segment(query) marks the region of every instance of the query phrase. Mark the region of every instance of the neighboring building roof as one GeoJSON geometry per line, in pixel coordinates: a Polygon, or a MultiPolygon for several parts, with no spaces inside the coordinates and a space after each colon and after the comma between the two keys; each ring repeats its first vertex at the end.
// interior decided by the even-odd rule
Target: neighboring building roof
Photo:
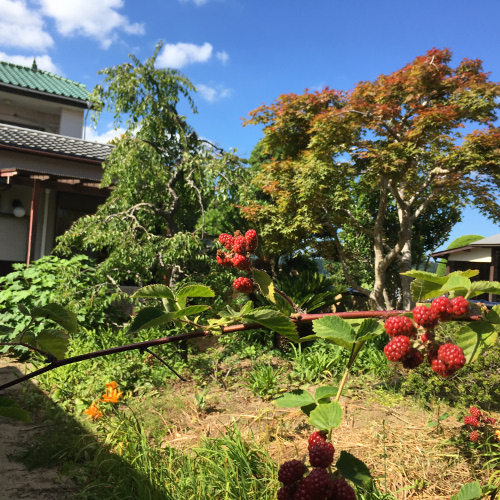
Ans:
{"type": "Polygon", "coordinates": [[[114,146],[107,144],[103,144],[70,137],[13,126],[0,123],[0,148],[9,149],[18,151],[23,150],[27,151],[40,152],[47,154],[102,162],[107,159],[114,146]]]}
{"type": "Polygon", "coordinates": [[[464,246],[433,253],[432,252],[431,257],[435,258],[440,257],[445,257],[451,254],[459,252],[466,251],[481,247],[495,247],[500,246],[500,233],[495,235],[472,242],[464,246]]]}
{"type": "Polygon", "coordinates": [[[17,87],[64,97],[85,101],[89,99],[90,94],[86,89],[85,85],[37,68],[35,60],[31,68],[6,62],[0,61],[0,84],[17,87]]]}

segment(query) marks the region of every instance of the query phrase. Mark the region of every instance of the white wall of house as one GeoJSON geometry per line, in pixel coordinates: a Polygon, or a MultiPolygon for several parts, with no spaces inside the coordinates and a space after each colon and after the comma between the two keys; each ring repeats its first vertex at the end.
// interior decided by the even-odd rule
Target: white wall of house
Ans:
{"type": "Polygon", "coordinates": [[[61,110],[60,121],[60,129],[59,133],[61,135],[83,139],[83,131],[84,111],[81,109],[63,107],[61,110]]]}
{"type": "Polygon", "coordinates": [[[465,262],[480,262],[491,263],[491,248],[477,248],[469,250],[458,252],[450,254],[448,258],[448,262],[456,261],[465,262]]]}

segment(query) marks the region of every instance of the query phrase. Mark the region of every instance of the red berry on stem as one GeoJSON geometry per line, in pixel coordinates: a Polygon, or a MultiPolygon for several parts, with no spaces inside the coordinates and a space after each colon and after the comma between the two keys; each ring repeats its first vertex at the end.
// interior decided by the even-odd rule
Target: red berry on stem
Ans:
{"type": "Polygon", "coordinates": [[[410,347],[402,359],[402,363],[404,367],[408,369],[412,369],[416,368],[422,364],[424,359],[423,354],[418,350],[412,347],[410,347]]]}
{"type": "Polygon", "coordinates": [[[233,251],[238,254],[245,255],[247,250],[246,245],[246,241],[244,236],[236,236],[238,237],[234,238],[233,245],[233,251]]]}
{"type": "Polygon", "coordinates": [[[426,328],[432,328],[437,325],[439,319],[437,315],[429,307],[423,306],[418,306],[413,309],[413,319],[417,324],[426,328]]]}
{"type": "Polygon", "coordinates": [[[325,443],[326,441],[327,433],[324,431],[315,431],[309,436],[308,441],[308,451],[310,452],[311,450],[316,444],[321,443],[325,443]]]}
{"type": "Polygon", "coordinates": [[[464,419],[464,423],[467,425],[471,425],[474,427],[479,427],[480,423],[478,418],[474,416],[466,416],[464,419]]]}
{"type": "Polygon", "coordinates": [[[278,480],[285,485],[291,485],[301,480],[303,476],[306,471],[306,467],[303,462],[294,459],[294,460],[289,461],[282,464],[278,472],[278,480]]]}
{"type": "Polygon", "coordinates": [[[460,296],[451,299],[452,309],[453,314],[455,317],[459,317],[464,316],[469,314],[469,305],[467,301],[464,297],[460,296]]]}
{"type": "Polygon", "coordinates": [[[457,370],[461,368],[465,365],[466,360],[462,349],[456,344],[447,343],[440,346],[438,350],[438,358],[444,362],[449,370],[457,370]]]}
{"type": "Polygon", "coordinates": [[[390,361],[401,361],[411,346],[410,339],[406,336],[395,336],[384,348],[385,357],[390,361]]]}
{"type": "Polygon", "coordinates": [[[479,433],[476,431],[472,431],[469,437],[471,441],[476,442],[479,440],[479,433]]]}
{"type": "Polygon", "coordinates": [[[333,482],[327,470],[323,468],[314,468],[309,474],[309,475],[302,479],[300,483],[295,496],[295,500],[303,500],[324,499],[331,498],[333,491],[333,482]]]}
{"type": "Polygon", "coordinates": [[[340,478],[334,481],[333,488],[333,492],[331,498],[337,500],[356,500],[356,495],[353,489],[342,476],[340,478]]]}
{"type": "Polygon", "coordinates": [[[234,240],[233,236],[226,233],[223,233],[219,235],[219,241],[226,249],[230,250],[232,249],[233,241],[234,240]]]}
{"type": "Polygon", "coordinates": [[[239,277],[233,282],[233,286],[238,292],[242,293],[247,294],[247,295],[253,292],[254,288],[254,286],[252,282],[249,278],[243,277],[239,277]]]}
{"type": "Polygon", "coordinates": [[[252,264],[251,263],[250,259],[249,259],[243,255],[239,254],[235,254],[232,260],[232,264],[238,269],[241,270],[248,270],[250,269],[252,264]]]}
{"type": "Polygon", "coordinates": [[[392,337],[399,335],[405,335],[413,339],[416,335],[416,330],[415,326],[413,322],[409,317],[405,316],[394,316],[389,318],[385,321],[384,326],[386,331],[389,336],[392,337]]]}
{"type": "Polygon", "coordinates": [[[450,300],[446,297],[438,297],[432,301],[431,305],[431,309],[438,317],[440,321],[447,321],[450,319],[453,312],[453,306],[450,300]]]}
{"type": "Polygon", "coordinates": [[[480,418],[481,416],[481,411],[479,408],[472,406],[469,411],[470,415],[475,416],[473,417],[480,418]]]}
{"type": "Polygon", "coordinates": [[[332,443],[328,442],[321,442],[314,445],[310,451],[309,449],[309,458],[311,466],[316,467],[328,468],[333,462],[334,450],[332,443]]]}
{"type": "Polygon", "coordinates": [[[258,238],[257,233],[255,230],[251,229],[245,233],[246,246],[247,250],[251,253],[254,253],[257,248],[258,244],[258,238]]]}

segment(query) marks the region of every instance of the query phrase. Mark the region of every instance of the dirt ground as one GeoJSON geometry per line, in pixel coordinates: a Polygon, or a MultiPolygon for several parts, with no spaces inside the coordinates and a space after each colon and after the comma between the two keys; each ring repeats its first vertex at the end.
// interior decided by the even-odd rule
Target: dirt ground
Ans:
{"type": "MultiPolygon", "coordinates": [[[[446,444],[447,439],[457,435],[462,425],[453,417],[446,418],[438,430],[426,426],[430,419],[437,418],[415,405],[386,401],[374,391],[361,391],[341,400],[344,412],[342,423],[332,436],[337,455],[342,450],[348,451],[366,463],[377,480],[379,489],[391,493],[399,500],[415,499],[430,500],[443,500],[458,492],[463,484],[474,480],[471,469],[456,448],[446,444]]],[[[301,459],[306,456],[307,438],[311,431],[304,417],[299,410],[277,408],[275,404],[255,397],[244,386],[222,387],[216,386],[207,394],[207,404],[203,411],[195,406],[193,396],[198,389],[190,383],[178,381],[156,397],[159,405],[156,409],[148,401],[149,411],[157,414],[168,430],[162,445],[187,449],[200,441],[200,436],[216,437],[235,422],[242,434],[264,446],[278,463],[295,458],[301,459]],[[165,405],[166,400],[176,400],[176,409],[165,405]]],[[[23,499],[42,500],[67,498],[72,486],[55,470],[39,468],[29,472],[20,462],[12,461],[9,457],[33,442],[37,433],[43,431],[43,421],[32,424],[20,423],[0,417],[0,467],[3,477],[0,500],[23,499]]],[[[0,384],[24,372],[24,367],[0,356],[0,384]]],[[[18,399],[22,405],[22,391],[18,385],[1,394],[18,399]]]]}
{"type": "MultiPolygon", "coordinates": [[[[0,491],[0,500],[51,500],[67,498],[68,489],[69,485],[63,476],[60,476],[56,470],[43,468],[30,471],[21,463],[10,458],[33,442],[37,433],[43,431],[44,422],[26,423],[19,422],[0,416],[0,469],[2,476],[0,491]]],[[[6,383],[18,376],[24,374],[24,364],[16,363],[11,359],[0,355],[0,384],[6,383]]],[[[23,395],[21,386],[17,385],[1,392],[0,396],[13,398],[22,405],[23,395]]]]}

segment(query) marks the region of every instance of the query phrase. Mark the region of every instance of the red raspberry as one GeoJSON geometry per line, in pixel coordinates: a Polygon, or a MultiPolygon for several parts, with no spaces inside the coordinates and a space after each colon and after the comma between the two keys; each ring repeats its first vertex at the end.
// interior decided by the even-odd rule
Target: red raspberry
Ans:
{"type": "Polygon", "coordinates": [[[432,370],[437,374],[443,376],[441,377],[446,377],[453,374],[455,372],[452,370],[448,370],[447,365],[441,360],[437,358],[433,358],[431,362],[432,366],[432,370]]]}
{"type": "Polygon", "coordinates": [[[298,485],[300,483],[294,483],[296,484],[285,486],[283,486],[277,493],[277,499],[280,500],[294,500],[296,491],[297,491],[298,485]]]}
{"type": "Polygon", "coordinates": [[[481,415],[481,411],[479,408],[472,406],[469,411],[470,415],[471,415],[477,418],[480,418],[482,414],[481,415]]]}
{"type": "Polygon", "coordinates": [[[308,451],[310,452],[315,445],[319,443],[325,443],[326,441],[327,433],[324,431],[315,431],[309,436],[308,441],[308,451]]]}
{"type": "Polygon", "coordinates": [[[247,250],[246,245],[246,240],[244,236],[236,236],[238,237],[234,238],[233,245],[233,251],[238,254],[245,255],[247,250]]]}
{"type": "Polygon", "coordinates": [[[496,421],[496,419],[491,417],[487,417],[486,420],[487,422],[484,423],[488,423],[492,425],[495,425],[496,421]]]}
{"type": "Polygon", "coordinates": [[[254,288],[254,286],[252,282],[249,278],[243,277],[239,277],[233,282],[233,286],[238,292],[242,293],[247,294],[247,295],[253,292],[254,288]]]}
{"type": "Polygon", "coordinates": [[[432,328],[436,326],[439,320],[437,315],[429,308],[425,306],[418,306],[413,309],[413,319],[417,324],[426,328],[432,328]]]}
{"type": "Polygon", "coordinates": [[[425,331],[421,336],[420,338],[421,342],[426,343],[431,337],[429,331],[425,331]]]}
{"type": "Polygon", "coordinates": [[[406,336],[401,335],[395,337],[384,347],[384,351],[386,358],[390,361],[401,361],[407,352],[411,347],[410,339],[406,336]]]}
{"type": "Polygon", "coordinates": [[[440,346],[438,350],[438,358],[446,364],[448,369],[455,371],[461,368],[465,365],[466,360],[463,351],[459,346],[455,344],[448,343],[440,346]]]}
{"type": "Polygon", "coordinates": [[[301,480],[303,476],[306,471],[306,467],[303,462],[294,459],[294,460],[289,461],[282,464],[278,472],[278,480],[286,486],[291,485],[301,480]]]}
{"type": "Polygon", "coordinates": [[[333,462],[334,450],[332,443],[328,442],[320,442],[313,446],[309,453],[309,457],[310,463],[312,467],[319,467],[326,468],[330,466],[333,462]]]}
{"type": "Polygon", "coordinates": [[[251,263],[250,259],[249,259],[243,255],[239,254],[235,254],[232,260],[232,264],[238,269],[241,270],[248,270],[250,269],[252,264],[251,263]]]}
{"type": "Polygon", "coordinates": [[[245,234],[246,245],[247,249],[250,253],[254,253],[257,248],[258,244],[258,239],[256,230],[250,229],[245,234]]]}
{"type": "Polygon", "coordinates": [[[356,495],[353,489],[342,476],[340,478],[334,481],[333,488],[333,493],[330,498],[337,500],[356,500],[356,495]]]}
{"type": "Polygon", "coordinates": [[[469,314],[469,305],[467,301],[464,297],[459,296],[452,299],[451,298],[451,302],[453,310],[453,314],[455,317],[459,317],[464,316],[469,314]]]}
{"type": "Polygon", "coordinates": [[[406,316],[394,316],[389,318],[385,321],[384,326],[386,331],[389,336],[392,337],[399,335],[405,335],[413,339],[416,335],[416,329],[414,324],[410,318],[406,316]]]}
{"type": "Polygon", "coordinates": [[[295,500],[310,500],[331,498],[333,491],[333,482],[327,470],[323,468],[314,468],[309,474],[309,475],[302,479],[295,495],[295,500]]]}
{"type": "Polygon", "coordinates": [[[479,427],[480,423],[477,417],[473,416],[466,416],[464,419],[464,423],[467,425],[471,425],[474,427],[479,427]]]}
{"type": "Polygon", "coordinates": [[[408,369],[412,369],[416,368],[422,364],[424,359],[423,354],[418,350],[412,347],[410,347],[405,355],[402,360],[403,367],[408,369]]]}
{"type": "Polygon", "coordinates": [[[447,321],[450,319],[453,312],[453,306],[450,300],[446,297],[438,297],[432,301],[431,306],[431,311],[435,313],[438,317],[440,321],[447,321]]]}
{"type": "Polygon", "coordinates": [[[233,267],[233,263],[231,259],[231,258],[228,257],[228,255],[221,251],[219,251],[216,257],[217,263],[223,266],[228,267],[233,267]]]}
{"type": "Polygon", "coordinates": [[[226,249],[231,250],[233,245],[234,237],[226,233],[223,233],[219,235],[219,241],[226,249]]]}
{"type": "Polygon", "coordinates": [[[479,433],[476,431],[472,431],[469,437],[471,441],[476,442],[479,440],[479,433]]]}

